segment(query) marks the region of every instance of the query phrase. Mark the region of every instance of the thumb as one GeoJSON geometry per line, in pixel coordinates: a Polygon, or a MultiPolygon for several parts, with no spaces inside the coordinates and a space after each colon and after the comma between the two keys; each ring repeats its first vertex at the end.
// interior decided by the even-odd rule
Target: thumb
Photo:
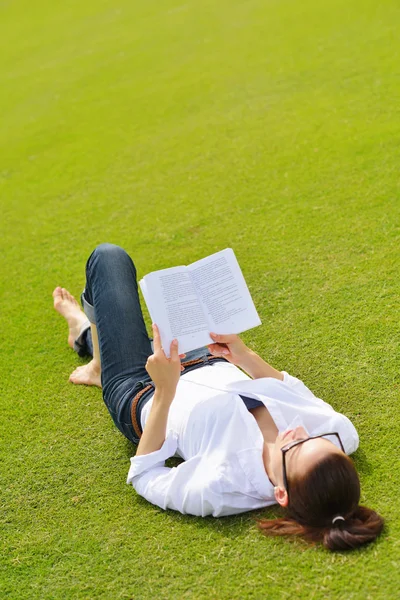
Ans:
{"type": "Polygon", "coordinates": [[[170,356],[171,360],[175,360],[179,359],[178,342],[178,341],[179,340],[175,339],[171,342],[170,351],[170,356]]]}

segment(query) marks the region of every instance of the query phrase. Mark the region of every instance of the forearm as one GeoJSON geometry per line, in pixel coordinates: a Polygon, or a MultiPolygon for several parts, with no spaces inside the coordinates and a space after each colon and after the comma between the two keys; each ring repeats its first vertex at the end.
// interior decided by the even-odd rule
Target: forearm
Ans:
{"type": "Polygon", "coordinates": [[[174,393],[170,391],[163,391],[156,388],[150,412],[141,438],[137,449],[136,456],[145,455],[160,449],[165,441],[167,423],[170,406],[174,397],[174,393]]]}
{"type": "Polygon", "coordinates": [[[255,379],[267,377],[275,378],[282,381],[283,379],[283,374],[279,371],[270,365],[254,352],[253,350],[247,349],[240,362],[237,366],[239,366],[243,370],[251,377],[255,379]]]}

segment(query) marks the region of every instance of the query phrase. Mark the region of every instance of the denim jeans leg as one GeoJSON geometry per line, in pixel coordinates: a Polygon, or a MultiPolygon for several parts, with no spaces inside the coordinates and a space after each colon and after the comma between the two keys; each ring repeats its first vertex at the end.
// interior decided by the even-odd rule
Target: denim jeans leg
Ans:
{"type": "Polygon", "coordinates": [[[90,320],[96,324],[99,342],[101,366],[102,372],[101,376],[104,401],[115,423],[122,433],[132,441],[136,440],[131,421],[130,410],[133,397],[150,379],[145,367],[148,356],[153,353],[143,318],[139,298],[135,267],[131,259],[123,249],[111,244],[102,244],[96,248],[89,258],[86,267],[86,285],[83,297],[88,306],[87,314],[90,320]]]}

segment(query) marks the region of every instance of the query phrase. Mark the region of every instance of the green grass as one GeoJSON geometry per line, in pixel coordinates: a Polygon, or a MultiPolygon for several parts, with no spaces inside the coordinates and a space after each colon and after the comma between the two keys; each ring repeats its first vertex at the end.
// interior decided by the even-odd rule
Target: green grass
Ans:
{"type": "Polygon", "coordinates": [[[384,599],[397,597],[400,585],[399,420],[399,269],[400,207],[398,170],[400,157],[400,8],[396,0],[240,0],[75,1],[61,3],[2,0],[0,4],[0,32],[1,348],[1,446],[0,597],[10,599],[258,599],[384,599]],[[106,240],[120,244],[134,256],[140,275],[159,268],[188,263],[227,246],[234,247],[264,325],[245,334],[246,341],[274,365],[302,378],[317,394],[353,419],[362,440],[355,457],[362,481],[362,501],[386,517],[386,528],[378,543],[349,554],[334,555],[301,542],[263,538],[255,528],[254,514],[216,520],[165,513],[142,500],[125,482],[133,447],[114,428],[97,389],[84,389],[68,384],[68,376],[79,361],[66,345],[66,326],[52,309],[51,291],[59,283],[78,295],[84,283],[84,262],[95,245],[106,240]]]}

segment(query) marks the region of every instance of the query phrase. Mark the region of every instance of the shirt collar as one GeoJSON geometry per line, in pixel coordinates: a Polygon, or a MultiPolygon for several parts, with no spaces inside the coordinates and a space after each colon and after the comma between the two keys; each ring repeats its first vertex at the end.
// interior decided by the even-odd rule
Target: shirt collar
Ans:
{"type": "Polygon", "coordinates": [[[265,470],[262,455],[262,448],[250,448],[238,452],[238,457],[239,463],[244,472],[261,498],[267,498],[269,499],[274,498],[274,488],[265,470]]]}

